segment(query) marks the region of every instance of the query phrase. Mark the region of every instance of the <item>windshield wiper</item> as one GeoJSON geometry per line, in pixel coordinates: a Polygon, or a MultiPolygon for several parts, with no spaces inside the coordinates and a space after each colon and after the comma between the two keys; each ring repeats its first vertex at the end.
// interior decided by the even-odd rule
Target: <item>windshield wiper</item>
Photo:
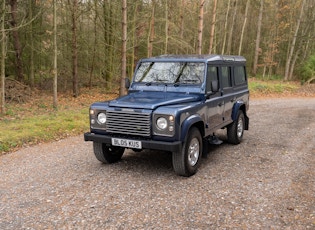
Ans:
{"type": "Polygon", "coordinates": [[[174,83],[178,83],[180,78],[182,75],[183,71],[187,65],[187,62],[186,62],[181,69],[174,83]]]}
{"type": "Polygon", "coordinates": [[[151,69],[154,64],[154,62],[150,63],[150,65],[144,73],[143,75],[138,82],[142,82],[143,80],[147,75],[151,69]]]}

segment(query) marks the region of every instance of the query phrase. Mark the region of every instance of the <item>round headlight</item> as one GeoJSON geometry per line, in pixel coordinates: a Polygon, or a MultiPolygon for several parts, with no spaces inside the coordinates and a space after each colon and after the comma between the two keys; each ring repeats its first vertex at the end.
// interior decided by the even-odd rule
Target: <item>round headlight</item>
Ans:
{"type": "Polygon", "coordinates": [[[106,122],[106,114],[104,113],[99,113],[97,117],[97,119],[100,124],[105,124],[106,122]]]}
{"type": "Polygon", "coordinates": [[[167,121],[166,118],[162,117],[161,117],[157,119],[156,124],[159,129],[162,130],[166,129],[168,124],[167,125],[167,121]]]}

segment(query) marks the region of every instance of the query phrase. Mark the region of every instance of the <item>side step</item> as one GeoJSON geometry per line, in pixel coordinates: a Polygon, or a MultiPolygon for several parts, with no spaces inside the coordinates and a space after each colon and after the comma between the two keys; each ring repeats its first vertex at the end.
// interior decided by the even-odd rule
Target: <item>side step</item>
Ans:
{"type": "Polygon", "coordinates": [[[213,135],[209,137],[208,140],[209,144],[215,145],[219,145],[223,143],[224,142],[217,137],[218,136],[213,135]]]}

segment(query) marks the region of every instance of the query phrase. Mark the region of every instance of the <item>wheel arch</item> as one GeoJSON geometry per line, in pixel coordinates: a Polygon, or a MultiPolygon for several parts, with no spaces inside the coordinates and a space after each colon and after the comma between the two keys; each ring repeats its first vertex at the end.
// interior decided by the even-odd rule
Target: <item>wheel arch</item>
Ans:
{"type": "Polygon", "coordinates": [[[237,101],[234,105],[232,110],[232,114],[231,116],[233,121],[235,121],[237,118],[238,112],[240,109],[243,113],[245,118],[245,130],[248,130],[249,126],[249,119],[246,112],[247,111],[246,108],[246,104],[242,101],[237,101]]]}
{"type": "Polygon", "coordinates": [[[182,123],[181,128],[181,132],[180,139],[181,141],[185,141],[186,136],[187,136],[189,131],[192,127],[196,127],[199,131],[202,137],[204,137],[205,133],[204,127],[204,123],[202,119],[199,115],[193,115],[189,117],[182,123]]]}

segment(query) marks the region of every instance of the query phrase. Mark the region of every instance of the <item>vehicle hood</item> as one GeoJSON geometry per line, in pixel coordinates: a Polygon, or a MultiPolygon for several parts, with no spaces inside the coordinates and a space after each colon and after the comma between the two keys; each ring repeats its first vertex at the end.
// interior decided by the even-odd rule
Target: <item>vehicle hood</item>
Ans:
{"type": "Polygon", "coordinates": [[[137,109],[150,109],[152,110],[160,106],[171,105],[182,103],[192,102],[200,100],[200,95],[183,93],[161,92],[146,92],[141,91],[137,92],[134,92],[127,95],[111,101],[109,102],[109,106],[114,107],[134,108],[137,109]]]}

